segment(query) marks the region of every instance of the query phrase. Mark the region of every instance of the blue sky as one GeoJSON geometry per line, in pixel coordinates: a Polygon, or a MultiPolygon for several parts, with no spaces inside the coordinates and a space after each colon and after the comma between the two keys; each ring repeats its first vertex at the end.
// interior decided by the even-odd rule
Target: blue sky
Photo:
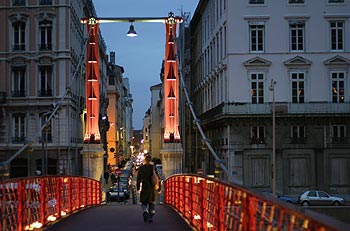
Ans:
{"type": "MultiPolygon", "coordinates": [[[[130,23],[101,23],[100,28],[106,43],[108,55],[113,50],[116,54],[116,64],[123,66],[125,71],[124,77],[129,78],[130,86],[134,101],[133,106],[134,109],[133,122],[134,129],[142,129],[143,123],[143,118],[151,103],[151,98],[150,87],[161,82],[159,77],[162,61],[164,59],[165,45],[165,25],[162,23],[141,23],[135,22],[134,25],[138,36],[133,38],[126,37],[126,34],[129,29],[130,23]]],[[[166,17],[170,11],[174,12],[175,16],[181,16],[181,11],[186,12],[190,12],[191,16],[193,15],[199,0],[117,0],[113,1],[109,0],[93,0],[98,17],[166,17]]]]}

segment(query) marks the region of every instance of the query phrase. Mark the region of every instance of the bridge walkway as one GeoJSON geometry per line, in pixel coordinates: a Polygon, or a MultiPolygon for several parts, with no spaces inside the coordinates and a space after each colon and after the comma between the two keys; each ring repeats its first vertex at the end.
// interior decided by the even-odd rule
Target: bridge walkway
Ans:
{"type": "Polygon", "coordinates": [[[152,223],[145,223],[143,219],[142,212],[140,204],[126,204],[117,202],[113,202],[108,204],[104,204],[77,212],[64,219],[62,219],[58,222],[45,229],[45,231],[77,231],[81,230],[88,231],[93,231],[97,230],[101,231],[108,230],[141,230],[145,231],[149,230],[156,231],[189,231],[193,230],[182,218],[179,214],[174,211],[171,207],[163,204],[156,205],[156,212],[152,223]]]}

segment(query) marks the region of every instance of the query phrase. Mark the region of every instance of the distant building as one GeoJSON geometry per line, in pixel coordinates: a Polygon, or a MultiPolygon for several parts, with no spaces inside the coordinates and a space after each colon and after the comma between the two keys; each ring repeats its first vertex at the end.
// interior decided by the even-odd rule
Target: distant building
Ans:
{"type": "Polygon", "coordinates": [[[108,158],[107,163],[111,166],[116,166],[121,163],[122,160],[130,157],[130,149],[132,137],[132,119],[133,109],[132,104],[133,100],[130,91],[128,79],[123,77],[124,69],[122,66],[116,65],[115,52],[110,52],[110,61],[107,69],[108,81],[107,85],[109,102],[107,112],[109,123],[109,129],[107,133],[107,150],[108,158]]]}
{"type": "MultiPolygon", "coordinates": [[[[277,191],[290,194],[296,194],[306,189],[315,188],[323,189],[335,193],[350,193],[350,186],[350,119],[350,78],[349,74],[350,56],[350,2],[343,0],[310,1],[306,0],[296,1],[287,0],[279,1],[254,0],[238,1],[223,1],[205,0],[200,2],[191,21],[191,72],[190,85],[191,99],[207,136],[218,155],[238,183],[257,189],[270,190],[272,186],[272,164],[276,165],[276,175],[277,191]],[[273,109],[275,109],[276,134],[273,138],[273,109]],[[276,142],[276,163],[272,158],[274,138],[276,142]]],[[[218,177],[224,177],[215,166],[216,162],[202,142],[200,135],[194,127],[187,140],[191,140],[196,151],[192,152],[195,169],[203,168],[205,174],[214,174],[218,177]]]]}
{"type": "Polygon", "coordinates": [[[147,110],[143,119],[143,151],[145,154],[149,153],[152,155],[154,155],[153,150],[151,146],[151,139],[156,137],[151,137],[152,121],[152,113],[150,108],[149,110],[147,110]]]}
{"type": "Polygon", "coordinates": [[[163,85],[161,83],[156,85],[151,86],[150,91],[151,89],[151,106],[150,115],[151,119],[150,138],[150,146],[152,151],[152,155],[155,157],[160,158],[160,152],[162,141],[162,125],[163,120],[161,112],[162,104],[162,87],[163,85]]]}

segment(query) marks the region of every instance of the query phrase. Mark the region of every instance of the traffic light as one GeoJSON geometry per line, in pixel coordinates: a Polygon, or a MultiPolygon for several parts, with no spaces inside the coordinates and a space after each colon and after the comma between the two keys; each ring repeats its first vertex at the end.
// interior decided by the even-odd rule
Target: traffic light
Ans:
{"type": "Polygon", "coordinates": [[[115,152],[114,157],[115,158],[117,158],[117,154],[115,152]]]}

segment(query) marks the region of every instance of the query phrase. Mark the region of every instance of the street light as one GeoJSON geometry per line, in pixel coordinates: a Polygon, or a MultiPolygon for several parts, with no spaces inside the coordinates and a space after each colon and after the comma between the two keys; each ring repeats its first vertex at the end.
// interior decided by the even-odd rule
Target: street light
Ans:
{"type": "Polygon", "coordinates": [[[272,180],[272,193],[275,197],[276,193],[276,148],[275,125],[275,89],[274,87],[276,83],[277,82],[272,79],[271,80],[271,84],[269,88],[270,91],[272,91],[272,137],[273,141],[272,146],[272,170],[271,174],[272,180]]]}

